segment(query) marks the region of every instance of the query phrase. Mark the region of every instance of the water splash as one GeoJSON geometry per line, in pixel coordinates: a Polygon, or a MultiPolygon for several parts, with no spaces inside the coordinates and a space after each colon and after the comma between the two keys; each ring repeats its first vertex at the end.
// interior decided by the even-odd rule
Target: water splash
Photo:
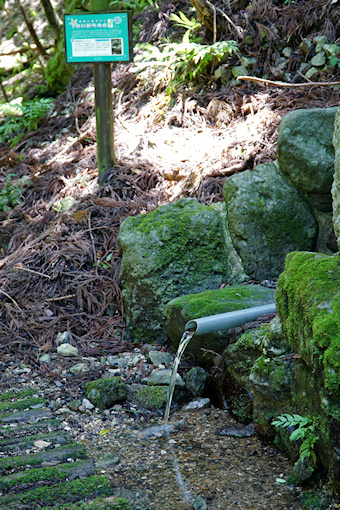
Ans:
{"type": "Polygon", "coordinates": [[[174,362],[171,376],[167,394],[167,400],[164,418],[165,425],[167,425],[169,419],[170,411],[175,385],[178,368],[181,358],[189,342],[194,335],[196,331],[185,331],[180,341],[179,345],[174,362]]]}

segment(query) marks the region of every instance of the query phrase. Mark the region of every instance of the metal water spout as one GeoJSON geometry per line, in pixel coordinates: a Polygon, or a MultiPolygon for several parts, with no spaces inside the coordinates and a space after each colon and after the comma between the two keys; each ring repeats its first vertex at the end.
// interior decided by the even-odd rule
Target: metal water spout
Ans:
{"type": "Polygon", "coordinates": [[[262,315],[276,312],[276,307],[275,303],[268,304],[239,310],[190,320],[185,326],[185,331],[193,331],[196,335],[200,335],[214,332],[227,330],[255,320],[262,315]]]}

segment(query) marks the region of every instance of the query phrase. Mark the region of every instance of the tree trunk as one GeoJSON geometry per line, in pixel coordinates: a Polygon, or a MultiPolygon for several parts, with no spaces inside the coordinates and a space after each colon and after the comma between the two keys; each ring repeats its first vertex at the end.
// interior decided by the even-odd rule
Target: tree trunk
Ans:
{"type": "Polygon", "coordinates": [[[46,17],[51,28],[55,35],[56,40],[57,42],[60,40],[62,27],[62,23],[57,13],[53,7],[50,1],[51,0],[41,0],[41,3],[43,7],[46,17]]]}
{"type": "Polygon", "coordinates": [[[33,41],[36,46],[39,53],[45,58],[46,58],[47,54],[45,50],[42,46],[37,35],[32,23],[27,14],[23,6],[20,1],[21,0],[17,0],[17,3],[21,11],[25,21],[25,23],[33,41]]]}

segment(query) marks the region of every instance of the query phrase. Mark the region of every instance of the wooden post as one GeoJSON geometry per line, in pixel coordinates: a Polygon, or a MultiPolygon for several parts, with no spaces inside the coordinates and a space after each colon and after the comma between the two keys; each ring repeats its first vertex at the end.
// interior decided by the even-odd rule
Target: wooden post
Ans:
{"type": "MultiPolygon", "coordinates": [[[[113,117],[112,90],[111,63],[97,63],[93,65],[93,72],[95,92],[96,133],[97,145],[97,157],[98,171],[99,175],[115,165],[114,142],[113,117]]],[[[90,10],[93,12],[104,12],[108,10],[108,0],[90,0],[90,10]]]]}

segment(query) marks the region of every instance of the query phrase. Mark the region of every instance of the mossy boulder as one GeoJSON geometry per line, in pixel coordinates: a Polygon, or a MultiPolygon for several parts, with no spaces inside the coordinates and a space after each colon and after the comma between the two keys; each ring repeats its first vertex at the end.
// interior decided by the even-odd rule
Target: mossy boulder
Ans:
{"type": "Polygon", "coordinates": [[[166,339],[165,324],[165,307],[167,302],[176,297],[187,294],[197,293],[209,289],[214,289],[224,282],[241,282],[246,278],[238,257],[226,235],[225,215],[220,214],[218,208],[200,204],[196,199],[182,199],[175,203],[160,207],[151,213],[128,218],[122,223],[118,238],[118,245],[122,253],[122,261],[120,279],[123,292],[127,330],[126,337],[133,340],[150,343],[164,343],[166,339]]]}
{"type": "MultiPolygon", "coordinates": [[[[275,290],[258,285],[251,284],[249,285],[235,285],[227,286],[221,289],[206,291],[201,293],[183,296],[170,301],[167,305],[166,309],[167,323],[167,330],[168,336],[172,344],[177,347],[184,331],[187,322],[194,319],[272,303],[275,301],[275,290]]],[[[204,355],[204,349],[213,351],[220,354],[229,343],[231,336],[231,331],[220,332],[202,335],[195,335],[190,341],[185,352],[193,354],[203,365],[211,365],[211,355],[207,356],[204,355]]]]}
{"type": "Polygon", "coordinates": [[[280,172],[277,164],[264,164],[256,167],[254,171],[248,170],[227,179],[224,185],[224,195],[227,206],[229,229],[233,244],[241,259],[246,272],[250,277],[258,279],[272,278],[276,277],[283,271],[285,258],[288,253],[295,250],[312,250],[316,241],[317,233],[317,224],[309,206],[296,189],[285,180],[280,172]]]}
{"type": "Polygon", "coordinates": [[[124,401],[126,397],[127,391],[126,386],[121,377],[112,377],[114,378],[100,379],[89,382],[85,384],[85,391],[86,397],[93,404],[100,409],[107,409],[111,407],[115,404],[124,401]]]}
{"type": "Polygon", "coordinates": [[[301,191],[305,193],[308,200],[314,208],[326,211],[332,210],[331,189],[334,171],[334,149],[332,143],[335,117],[338,107],[324,108],[297,110],[288,113],[282,120],[279,129],[277,144],[277,155],[282,172],[289,176],[294,185],[301,191]]]}
{"type": "Polygon", "coordinates": [[[285,271],[279,278],[277,294],[278,312],[283,325],[284,332],[292,349],[299,354],[308,366],[315,370],[320,371],[325,388],[334,395],[340,396],[340,255],[329,256],[315,253],[298,252],[288,255],[286,262],[285,271]]]}
{"type": "Polygon", "coordinates": [[[139,408],[141,408],[155,411],[165,407],[166,402],[167,398],[167,386],[155,386],[136,384],[132,384],[127,386],[127,400],[135,405],[139,408]]]}
{"type": "Polygon", "coordinates": [[[333,223],[335,232],[337,239],[337,244],[340,251],[340,110],[339,108],[335,120],[335,126],[333,139],[333,143],[335,151],[335,167],[334,180],[332,188],[333,204],[333,223]]]}
{"type": "Polygon", "coordinates": [[[290,352],[288,345],[283,337],[281,324],[279,318],[275,317],[268,325],[246,331],[237,341],[226,348],[223,353],[226,369],[223,387],[229,406],[238,420],[239,409],[247,409],[254,422],[255,430],[262,436],[269,438],[274,438],[275,431],[271,423],[278,410],[282,409],[282,402],[291,400],[290,388],[292,377],[290,367],[290,357],[286,361],[284,355],[290,352]],[[250,407],[249,396],[251,401],[250,407]]]}
{"type": "Polygon", "coordinates": [[[290,254],[286,261],[285,272],[279,277],[277,293],[277,309],[282,322],[284,334],[291,348],[300,358],[295,364],[295,370],[292,387],[292,400],[295,412],[310,417],[318,422],[318,441],[316,448],[319,457],[327,470],[336,489],[340,492],[340,457],[339,453],[340,429],[340,409],[339,405],[340,389],[340,255],[327,256],[322,254],[300,252],[290,254]]]}

